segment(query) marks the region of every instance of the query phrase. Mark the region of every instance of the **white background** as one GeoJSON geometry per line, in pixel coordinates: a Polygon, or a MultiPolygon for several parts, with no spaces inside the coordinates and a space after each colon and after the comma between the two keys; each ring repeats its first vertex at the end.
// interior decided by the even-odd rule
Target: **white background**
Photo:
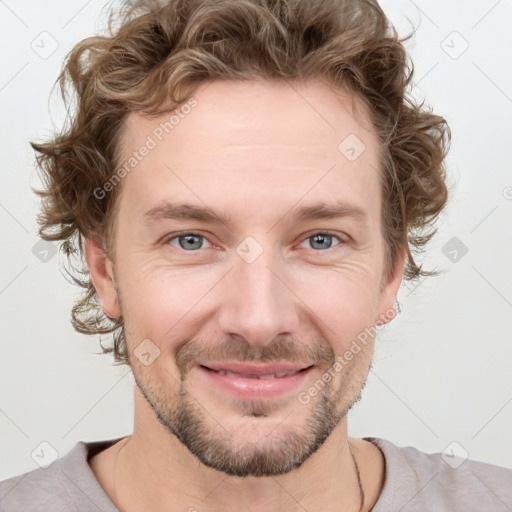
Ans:
{"type": "MultiPolygon", "coordinates": [[[[407,44],[415,65],[415,97],[422,98],[449,121],[454,136],[448,162],[451,192],[449,206],[425,258],[426,267],[444,271],[441,276],[424,280],[415,288],[403,286],[398,297],[404,311],[379,335],[373,368],[361,401],[351,413],[350,435],[384,437],[400,445],[411,445],[428,452],[442,451],[453,441],[472,458],[512,468],[512,371],[512,341],[509,334],[512,315],[512,138],[512,56],[512,1],[388,1],[381,3],[402,35],[409,31],[412,24],[419,27],[413,42],[407,44]],[[455,263],[444,256],[442,248],[455,236],[467,247],[467,253],[455,263]]],[[[0,308],[2,319],[0,370],[0,480],[38,467],[30,455],[45,440],[62,456],[80,440],[93,441],[131,434],[133,418],[132,391],[134,382],[127,367],[113,367],[110,356],[99,356],[98,339],[75,333],[70,324],[70,309],[79,291],[59,273],[64,259],[59,253],[44,263],[31,251],[38,241],[36,220],[38,200],[29,187],[38,185],[29,140],[39,140],[51,134],[52,122],[59,126],[64,116],[59,101],[47,100],[65,55],[76,42],[103,27],[99,20],[105,0],[40,2],[6,0],[0,3],[1,72],[0,91],[2,159],[0,197],[0,308]],[[55,53],[41,57],[32,47],[48,52],[58,43],[55,53]]]]}

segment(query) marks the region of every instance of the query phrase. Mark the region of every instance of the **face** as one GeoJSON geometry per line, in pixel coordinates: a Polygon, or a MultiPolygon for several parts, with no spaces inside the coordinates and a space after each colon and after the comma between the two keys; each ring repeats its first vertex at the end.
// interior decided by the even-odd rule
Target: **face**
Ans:
{"type": "Polygon", "coordinates": [[[402,257],[392,278],[384,280],[384,249],[381,228],[381,194],[378,138],[372,133],[369,118],[361,105],[355,115],[350,97],[317,83],[290,86],[284,83],[256,82],[231,83],[220,81],[201,86],[194,95],[195,101],[167,126],[171,114],[153,120],[131,113],[122,136],[121,161],[127,163],[136,151],[137,162],[122,180],[114,244],[115,264],[101,258],[98,246],[88,241],[86,252],[94,284],[106,313],[113,318],[123,314],[130,363],[138,388],[147,401],[152,414],[204,464],[231,475],[276,476],[299,466],[319,449],[359,397],[370,367],[374,341],[373,334],[358,342],[380,317],[389,322],[403,267],[402,257]]]}

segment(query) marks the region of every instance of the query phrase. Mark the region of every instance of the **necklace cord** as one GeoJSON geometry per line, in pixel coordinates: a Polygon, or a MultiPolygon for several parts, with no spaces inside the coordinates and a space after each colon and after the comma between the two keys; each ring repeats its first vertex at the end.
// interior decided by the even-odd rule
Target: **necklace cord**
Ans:
{"type": "Polygon", "coordinates": [[[117,481],[116,482],[117,468],[118,458],[122,449],[124,448],[127,443],[129,439],[129,437],[127,437],[125,441],[119,449],[116,455],[114,467],[114,495],[115,505],[118,506],[117,487],[116,485],[117,481]]]}
{"type": "Polygon", "coordinates": [[[355,466],[360,496],[360,507],[359,512],[362,512],[364,505],[365,500],[365,496],[361,478],[359,467],[357,463],[356,459],[351,449],[350,448],[350,441],[349,444],[349,450],[355,466]]]}

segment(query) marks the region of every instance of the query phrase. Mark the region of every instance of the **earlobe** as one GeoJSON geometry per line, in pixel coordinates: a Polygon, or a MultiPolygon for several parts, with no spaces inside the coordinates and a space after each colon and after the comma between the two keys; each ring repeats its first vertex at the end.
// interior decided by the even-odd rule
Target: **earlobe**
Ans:
{"type": "Polygon", "coordinates": [[[104,314],[110,318],[114,319],[119,317],[121,313],[118,303],[118,299],[116,286],[112,263],[105,252],[99,241],[93,238],[87,238],[84,243],[85,256],[90,273],[92,282],[95,289],[104,314]]]}

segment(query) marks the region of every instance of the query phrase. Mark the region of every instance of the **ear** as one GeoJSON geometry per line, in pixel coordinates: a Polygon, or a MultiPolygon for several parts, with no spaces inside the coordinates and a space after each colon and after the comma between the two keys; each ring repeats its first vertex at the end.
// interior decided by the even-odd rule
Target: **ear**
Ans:
{"type": "Polygon", "coordinates": [[[397,312],[395,306],[395,300],[402,281],[407,255],[405,248],[402,248],[401,250],[396,256],[394,267],[386,282],[383,277],[381,285],[378,316],[375,320],[375,325],[383,325],[389,322],[396,317],[397,312]]]}
{"type": "Polygon", "coordinates": [[[113,319],[118,318],[121,314],[118,302],[117,292],[112,263],[108,258],[103,248],[97,240],[92,238],[87,238],[84,243],[85,256],[93,284],[105,315],[113,319]]]}

